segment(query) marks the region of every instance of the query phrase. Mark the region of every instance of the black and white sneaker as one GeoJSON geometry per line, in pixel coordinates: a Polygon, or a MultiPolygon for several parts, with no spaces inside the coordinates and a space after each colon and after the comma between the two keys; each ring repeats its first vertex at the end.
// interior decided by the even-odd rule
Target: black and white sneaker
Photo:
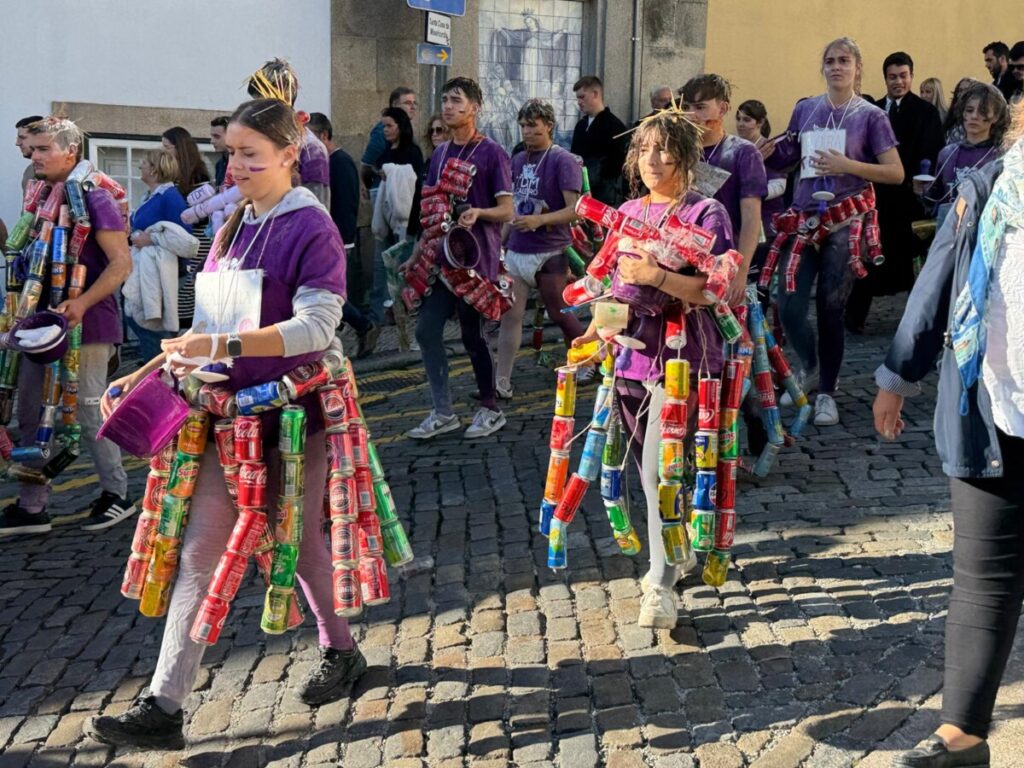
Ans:
{"type": "Polygon", "coordinates": [[[0,535],[20,535],[49,533],[52,529],[50,517],[45,509],[38,513],[32,514],[28,512],[15,503],[9,505],[0,512],[0,535]]]}
{"type": "Polygon", "coordinates": [[[174,714],[169,714],[160,709],[152,695],[136,701],[133,707],[117,717],[105,716],[91,718],[84,724],[83,730],[86,735],[102,743],[117,746],[129,746],[154,749],[180,750],[184,748],[183,725],[183,716],[181,710],[174,714]]]}
{"type": "Polygon", "coordinates": [[[357,681],[367,669],[366,659],[358,648],[346,651],[320,646],[321,660],[304,682],[300,694],[301,700],[311,706],[318,706],[341,698],[346,688],[357,681]]]}
{"type": "Polygon", "coordinates": [[[104,490],[97,500],[91,505],[89,520],[82,526],[82,530],[89,531],[96,531],[108,528],[133,515],[136,509],[135,505],[126,498],[119,497],[115,494],[104,490]]]}

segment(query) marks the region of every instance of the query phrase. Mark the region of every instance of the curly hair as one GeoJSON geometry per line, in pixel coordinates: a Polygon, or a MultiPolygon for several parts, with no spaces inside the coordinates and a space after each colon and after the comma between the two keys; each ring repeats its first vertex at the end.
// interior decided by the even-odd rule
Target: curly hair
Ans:
{"type": "Polygon", "coordinates": [[[643,151],[651,145],[659,145],[662,151],[670,154],[679,167],[680,183],[676,196],[681,196],[690,186],[694,170],[700,160],[702,129],[686,117],[682,112],[667,110],[643,121],[635,130],[628,149],[624,165],[624,173],[634,197],[638,196],[641,188],[640,157],[643,151]]]}

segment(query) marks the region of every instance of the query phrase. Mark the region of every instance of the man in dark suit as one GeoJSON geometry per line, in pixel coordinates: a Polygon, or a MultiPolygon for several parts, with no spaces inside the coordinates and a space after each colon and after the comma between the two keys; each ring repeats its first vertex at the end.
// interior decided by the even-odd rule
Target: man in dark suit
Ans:
{"type": "Polygon", "coordinates": [[[847,328],[856,333],[861,332],[874,295],[887,295],[909,290],[913,283],[913,264],[915,256],[924,256],[925,246],[913,233],[912,222],[927,218],[920,201],[912,191],[912,178],[922,172],[922,161],[929,161],[931,174],[935,172],[936,157],[944,144],[942,124],[936,108],[913,93],[913,60],[906,52],[896,52],[886,57],[883,64],[887,94],[875,103],[888,115],[899,144],[898,148],[904,169],[905,182],[900,186],[876,185],[877,201],[883,253],[886,259],[882,266],[869,269],[869,276],[856,282],[846,313],[847,328]]]}
{"type": "Polygon", "coordinates": [[[988,44],[983,50],[985,66],[993,77],[993,83],[1000,91],[1008,101],[1016,91],[1018,85],[1009,67],[1009,59],[1010,48],[1003,41],[995,41],[988,44]]]}
{"type": "Polygon", "coordinates": [[[627,137],[621,136],[626,130],[625,124],[604,104],[602,80],[595,76],[585,76],[574,84],[578,105],[583,115],[575,127],[570,151],[582,158],[588,174],[592,195],[608,205],[617,206],[622,203],[621,182],[627,137]]]}

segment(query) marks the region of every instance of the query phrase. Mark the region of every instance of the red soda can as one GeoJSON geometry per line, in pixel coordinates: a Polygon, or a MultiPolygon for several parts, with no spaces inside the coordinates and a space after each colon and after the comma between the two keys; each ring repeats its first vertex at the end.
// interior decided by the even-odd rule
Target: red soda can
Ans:
{"type": "Polygon", "coordinates": [[[572,473],[553,516],[567,525],[572,521],[580,506],[590,483],[577,473],[572,473]]]}
{"type": "Polygon", "coordinates": [[[328,480],[327,496],[329,517],[333,520],[355,520],[357,515],[357,488],[355,476],[332,476],[328,480]]]}
{"type": "Polygon", "coordinates": [[[263,460],[262,429],[260,418],[256,416],[239,416],[234,419],[234,428],[235,450],[237,460],[241,462],[258,462],[263,460]]]}
{"type": "Polygon", "coordinates": [[[357,470],[369,466],[369,453],[368,448],[369,436],[367,428],[364,424],[352,424],[348,431],[352,438],[352,456],[354,466],[357,470]]]}
{"type": "Polygon", "coordinates": [[[48,191],[48,187],[47,182],[37,179],[30,179],[26,185],[23,201],[23,212],[33,213],[37,212],[40,202],[45,200],[44,191],[48,191]]]}
{"type": "Polygon", "coordinates": [[[135,529],[131,546],[132,555],[144,556],[148,559],[153,550],[153,546],[160,518],[159,513],[154,514],[143,511],[140,515],[135,529]]]}
{"type": "Polygon", "coordinates": [[[227,549],[246,559],[253,554],[257,544],[267,525],[267,515],[259,509],[249,508],[242,508],[239,513],[227,544],[227,549]]]}
{"type": "Polygon", "coordinates": [[[360,582],[360,571],[357,567],[352,569],[334,569],[332,576],[333,598],[335,615],[349,618],[357,616],[362,612],[362,594],[360,582]]]}
{"type": "Polygon", "coordinates": [[[329,384],[332,378],[332,374],[324,362],[319,360],[299,366],[283,377],[282,381],[290,396],[293,401],[318,388],[329,384]]]}
{"type": "Polygon", "coordinates": [[[238,408],[237,401],[232,391],[226,387],[204,384],[200,389],[198,395],[198,405],[214,416],[232,419],[238,415],[238,408]]]}
{"type": "Polygon", "coordinates": [[[68,256],[76,260],[80,255],[82,250],[91,232],[91,224],[88,219],[83,218],[77,220],[73,228],[68,246],[68,256]]]}
{"type": "Polygon", "coordinates": [[[568,445],[573,435],[574,425],[573,417],[555,416],[552,422],[551,433],[549,444],[551,450],[560,452],[568,450],[568,445]]]}
{"type": "Polygon", "coordinates": [[[781,348],[777,345],[770,347],[767,351],[771,366],[777,375],[782,379],[791,374],[791,369],[781,348]]]}
{"type": "Polygon", "coordinates": [[[724,552],[730,550],[734,542],[736,515],[735,509],[718,509],[715,514],[714,549],[724,552]]]}
{"type": "Polygon", "coordinates": [[[357,522],[337,520],[332,523],[330,531],[332,562],[335,568],[354,568],[358,566],[359,552],[359,526],[357,522]]]}
{"type": "Polygon", "coordinates": [[[383,555],[383,542],[380,524],[374,513],[368,512],[360,514],[357,524],[358,532],[358,552],[360,558],[368,556],[378,557],[383,555]]]}
{"type": "Polygon", "coordinates": [[[250,462],[246,461],[241,463],[239,473],[238,506],[242,508],[247,507],[266,507],[266,490],[268,475],[267,466],[261,462],[250,462]]]}
{"type": "Polygon", "coordinates": [[[613,233],[605,241],[601,248],[591,261],[587,268],[587,273],[599,281],[611,276],[617,264],[618,258],[618,244],[620,239],[618,235],[613,233]]]}
{"type": "Polygon", "coordinates": [[[673,350],[680,350],[686,346],[687,338],[685,324],[685,314],[681,304],[667,307],[664,315],[666,324],[665,337],[665,346],[673,350]]]}
{"type": "Polygon", "coordinates": [[[370,606],[387,603],[391,597],[384,559],[380,557],[366,557],[359,560],[359,574],[363,603],[370,606]]]}
{"type": "Polygon", "coordinates": [[[190,631],[190,637],[194,642],[206,645],[212,645],[216,643],[222,630],[229,611],[229,604],[227,600],[208,594],[204,599],[190,631]]]}
{"type": "Polygon", "coordinates": [[[208,437],[209,419],[209,414],[200,409],[192,408],[179,432],[178,447],[179,452],[194,456],[201,456],[205,450],[208,437]]]}
{"type": "Polygon", "coordinates": [[[210,582],[209,593],[214,596],[229,601],[234,598],[244,577],[248,562],[248,558],[237,552],[227,551],[221,556],[210,582]]]}
{"type": "Polygon", "coordinates": [[[38,207],[37,218],[55,225],[59,216],[60,208],[64,201],[64,182],[57,182],[53,184],[50,192],[43,203],[38,207]]]}
{"type": "Polygon", "coordinates": [[[719,425],[720,380],[715,378],[701,378],[698,383],[698,430],[717,430],[719,425]]]}
{"type": "Polygon", "coordinates": [[[237,505],[239,489],[240,465],[224,470],[224,475],[226,487],[230,498],[237,505]]]}
{"type": "Polygon", "coordinates": [[[681,440],[685,438],[687,430],[687,422],[688,412],[686,400],[666,399],[662,407],[660,416],[661,420],[661,439],[666,440],[681,440]]]}
{"type": "Polygon", "coordinates": [[[723,370],[724,389],[722,399],[722,408],[731,409],[739,408],[742,399],[743,385],[743,365],[741,361],[735,358],[726,359],[723,370]]]}
{"type": "Polygon", "coordinates": [[[68,286],[68,299],[78,298],[84,290],[84,287],[87,275],[87,267],[83,264],[76,264],[70,268],[70,278],[68,286]]]}
{"type": "Polygon", "coordinates": [[[271,538],[271,544],[269,549],[254,552],[253,558],[261,575],[264,577],[264,581],[269,585],[269,578],[272,567],[273,555],[273,543],[272,534],[269,534],[271,538]]]}
{"type": "Polygon", "coordinates": [[[475,176],[477,170],[475,165],[466,160],[455,157],[456,158],[448,158],[446,165],[446,170],[449,169],[453,170],[471,177],[475,176]]]}
{"type": "Polygon", "coordinates": [[[223,419],[216,422],[214,426],[215,440],[217,448],[219,461],[222,468],[228,468],[237,467],[239,463],[236,453],[234,430],[234,425],[231,419],[223,419]]]}
{"type": "Polygon", "coordinates": [[[13,443],[6,429],[4,428],[0,428],[0,456],[2,456],[5,461],[9,461],[14,447],[13,443]]]}
{"type": "Polygon", "coordinates": [[[172,439],[172,441],[158,452],[151,457],[150,464],[150,470],[161,473],[170,473],[171,465],[177,450],[176,439],[172,439]]]}
{"type": "Polygon", "coordinates": [[[125,598],[140,600],[147,573],[149,558],[133,552],[128,559],[121,587],[121,593],[125,598]]]}
{"type": "Polygon", "coordinates": [[[325,427],[329,435],[333,431],[343,430],[347,428],[347,415],[344,401],[341,390],[338,386],[330,385],[317,390],[325,427]]]}
{"type": "Polygon", "coordinates": [[[169,473],[164,473],[151,470],[147,478],[145,490],[142,504],[143,514],[147,513],[159,515],[168,483],[169,473]]]}
{"type": "Polygon", "coordinates": [[[375,507],[372,474],[369,467],[362,467],[357,469],[355,473],[356,493],[356,504],[358,512],[373,511],[375,507]]]}
{"type": "Polygon", "coordinates": [[[716,468],[717,477],[716,482],[716,508],[721,509],[734,509],[736,496],[736,480],[738,459],[720,459],[716,468]]]}
{"type": "Polygon", "coordinates": [[[352,475],[356,469],[353,460],[353,446],[352,439],[348,431],[341,432],[328,432],[326,436],[327,446],[328,472],[330,477],[352,475]]]}
{"type": "Polygon", "coordinates": [[[596,298],[601,295],[602,283],[591,275],[587,275],[566,286],[562,295],[563,299],[568,306],[575,306],[579,304],[596,298]]]}
{"type": "Polygon", "coordinates": [[[774,380],[770,371],[764,371],[754,374],[754,384],[757,391],[761,406],[763,408],[776,407],[776,402],[774,388],[774,380]]]}

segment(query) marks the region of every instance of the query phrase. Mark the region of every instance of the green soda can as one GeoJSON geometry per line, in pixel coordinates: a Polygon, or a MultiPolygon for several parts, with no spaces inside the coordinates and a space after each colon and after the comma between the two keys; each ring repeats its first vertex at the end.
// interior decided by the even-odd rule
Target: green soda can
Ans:
{"type": "Polygon", "coordinates": [[[623,456],[623,447],[621,426],[616,418],[613,418],[609,424],[606,441],[602,453],[602,464],[613,467],[617,467],[621,464],[623,456]]]}
{"type": "Polygon", "coordinates": [[[20,251],[28,242],[31,226],[35,218],[35,214],[27,211],[22,213],[9,234],[4,248],[9,251],[20,251]]]}
{"type": "Polygon", "coordinates": [[[739,423],[736,421],[726,428],[720,430],[719,435],[719,460],[731,460],[739,458],[739,423]]]}
{"type": "Polygon", "coordinates": [[[585,165],[581,167],[582,182],[581,183],[581,190],[583,195],[589,194],[591,190],[588,171],[587,167],[585,165]]]}
{"type": "Polygon", "coordinates": [[[381,524],[381,532],[384,557],[389,566],[396,567],[409,563],[415,558],[406,534],[399,520],[394,519],[381,524]]]}
{"type": "Polygon", "coordinates": [[[176,497],[166,493],[163,500],[157,530],[158,534],[171,538],[179,539],[184,528],[190,506],[190,499],[176,497]]]}
{"type": "Polygon", "coordinates": [[[713,548],[715,515],[714,511],[695,510],[693,514],[693,529],[694,533],[693,542],[693,549],[702,552],[708,552],[713,548]]]}
{"type": "Polygon", "coordinates": [[[715,587],[720,587],[725,584],[730,562],[730,556],[729,552],[723,552],[715,549],[708,554],[702,574],[702,578],[705,584],[715,587]]]}
{"type": "Polygon", "coordinates": [[[7,388],[16,388],[20,364],[20,353],[14,350],[9,349],[4,351],[3,356],[2,369],[0,369],[0,386],[7,388]]]}
{"type": "Polygon", "coordinates": [[[630,519],[620,499],[620,500],[612,502],[605,502],[606,513],[608,517],[611,528],[616,535],[628,533],[632,528],[630,519]]]}
{"type": "Polygon", "coordinates": [[[663,546],[665,550],[665,556],[666,564],[673,565],[685,562],[688,550],[686,533],[682,524],[678,523],[662,524],[661,534],[663,546]]]}
{"type": "Polygon", "coordinates": [[[729,343],[736,342],[742,335],[742,327],[732,311],[728,305],[719,303],[714,305],[709,309],[724,340],[729,343]]]}
{"type": "Polygon", "coordinates": [[[304,454],[306,441],[306,424],[307,418],[305,409],[300,406],[287,405],[281,410],[280,425],[279,450],[281,454],[289,455],[304,454]]]}
{"type": "Polygon", "coordinates": [[[280,495],[286,498],[302,497],[304,493],[304,455],[282,454],[281,459],[281,484],[280,495]]]}
{"type": "Polygon", "coordinates": [[[197,401],[199,391],[204,383],[190,374],[180,381],[180,391],[188,403],[193,404],[197,401]]]}
{"type": "Polygon", "coordinates": [[[278,544],[274,550],[271,569],[270,582],[271,586],[291,590],[294,586],[296,569],[298,557],[299,547],[295,545],[285,544],[278,544]]]}
{"type": "Polygon", "coordinates": [[[294,598],[294,589],[271,586],[267,591],[263,614],[261,620],[261,629],[268,634],[283,634],[288,628],[288,617],[291,604],[294,598]]]}
{"type": "Polygon", "coordinates": [[[380,480],[384,478],[384,473],[383,466],[376,448],[373,442],[368,440],[368,459],[372,477],[374,481],[380,480]]]}
{"type": "Polygon", "coordinates": [[[390,491],[388,483],[383,479],[374,480],[373,485],[375,500],[375,509],[376,515],[381,525],[393,521],[397,521],[397,509],[390,491]]]}
{"type": "Polygon", "coordinates": [[[565,250],[565,255],[567,256],[570,269],[573,275],[578,278],[583,276],[586,271],[586,264],[576,249],[571,246],[567,246],[565,250]]]}

